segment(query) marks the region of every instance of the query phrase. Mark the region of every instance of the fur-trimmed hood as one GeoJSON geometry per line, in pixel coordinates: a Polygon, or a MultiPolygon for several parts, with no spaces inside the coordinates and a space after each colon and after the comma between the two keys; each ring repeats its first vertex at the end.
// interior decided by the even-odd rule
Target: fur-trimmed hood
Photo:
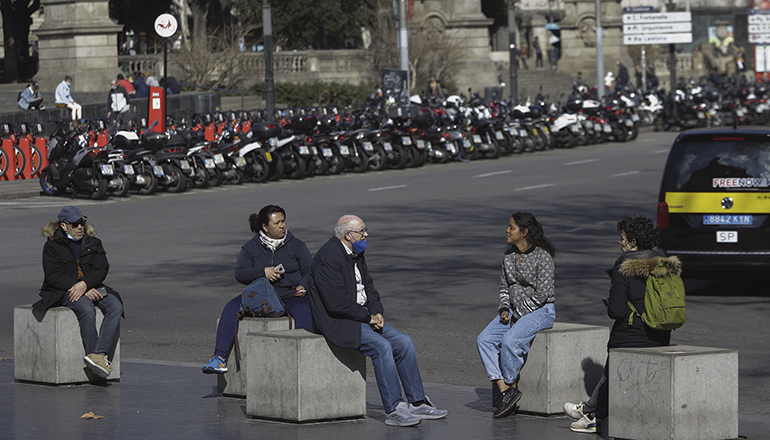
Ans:
{"type": "MultiPolygon", "coordinates": [[[[60,222],[57,220],[50,222],[42,228],[42,235],[50,240],[54,239],[57,230],[63,234],[64,232],[60,227],[60,222]]],[[[96,232],[94,227],[91,223],[86,223],[84,232],[86,236],[95,236],[96,232]]]]}
{"type": "Polygon", "coordinates": [[[619,269],[619,273],[624,276],[633,277],[648,277],[653,273],[657,276],[664,276],[670,271],[672,274],[681,275],[682,271],[682,262],[675,256],[666,257],[660,256],[649,258],[636,258],[628,259],[622,262],[619,269]]]}

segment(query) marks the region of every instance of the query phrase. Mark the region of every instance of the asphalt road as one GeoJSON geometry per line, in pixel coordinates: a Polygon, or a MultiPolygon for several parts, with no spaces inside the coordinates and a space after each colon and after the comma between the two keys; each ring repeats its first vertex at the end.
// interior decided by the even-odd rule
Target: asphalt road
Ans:
{"type": "MultiPolygon", "coordinates": [[[[483,387],[489,386],[475,347],[475,337],[496,314],[498,281],[507,223],[513,211],[533,211],[557,248],[556,267],[557,321],[611,326],[600,300],[609,292],[606,271],[620,254],[615,223],[622,215],[640,213],[654,218],[661,174],[674,134],[644,131],[636,141],[624,144],[608,144],[520,155],[493,160],[427,166],[415,169],[218,188],[100,202],[40,197],[0,202],[2,232],[0,262],[0,357],[13,357],[12,305],[34,303],[42,279],[41,252],[44,240],[39,231],[64,204],[77,203],[95,226],[112,263],[107,283],[122,293],[126,303],[126,318],[122,326],[122,357],[203,363],[213,352],[215,323],[225,302],[241,292],[232,272],[241,245],[251,238],[247,217],[268,203],[286,208],[289,229],[315,252],[332,234],[333,223],[344,213],[363,217],[370,232],[367,260],[376,285],[383,298],[386,321],[414,337],[424,381],[483,387]]],[[[674,343],[739,349],[740,356],[740,414],[770,415],[770,376],[765,363],[770,346],[770,332],[766,321],[770,308],[765,281],[688,281],[688,323],[671,336],[674,343]]]]}

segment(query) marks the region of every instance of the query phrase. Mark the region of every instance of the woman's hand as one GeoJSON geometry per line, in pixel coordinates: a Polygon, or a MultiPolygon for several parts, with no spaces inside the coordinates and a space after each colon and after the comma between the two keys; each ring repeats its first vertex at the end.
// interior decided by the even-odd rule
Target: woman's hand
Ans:
{"type": "Polygon", "coordinates": [[[510,321],[510,315],[508,310],[507,310],[500,312],[500,322],[503,324],[508,324],[510,321]]]}
{"type": "Polygon", "coordinates": [[[266,267],[265,270],[265,276],[269,281],[274,282],[275,282],[281,279],[282,273],[283,272],[276,271],[274,267],[266,267]]]}
{"type": "Polygon", "coordinates": [[[306,290],[303,286],[299,285],[295,290],[295,296],[298,297],[302,297],[306,296],[306,290]]]}

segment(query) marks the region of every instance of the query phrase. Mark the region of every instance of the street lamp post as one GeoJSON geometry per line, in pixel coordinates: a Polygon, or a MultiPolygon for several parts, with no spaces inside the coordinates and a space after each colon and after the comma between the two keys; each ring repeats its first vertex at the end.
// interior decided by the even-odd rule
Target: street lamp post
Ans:
{"type": "Polygon", "coordinates": [[[516,45],[516,35],[515,0],[507,0],[508,20],[509,51],[510,67],[510,86],[512,102],[514,106],[518,105],[518,87],[517,83],[518,69],[518,60],[517,62],[518,49],[516,45]]]}
{"type": "Polygon", "coordinates": [[[275,117],[275,91],[273,65],[272,25],[271,20],[271,7],[270,0],[263,0],[263,25],[264,47],[265,77],[265,89],[267,105],[267,115],[268,121],[275,117]]]}

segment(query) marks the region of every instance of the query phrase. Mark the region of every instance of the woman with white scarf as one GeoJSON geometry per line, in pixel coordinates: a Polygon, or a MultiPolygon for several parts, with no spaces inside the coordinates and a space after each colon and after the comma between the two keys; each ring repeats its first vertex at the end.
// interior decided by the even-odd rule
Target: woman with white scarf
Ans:
{"type": "MultiPolygon", "coordinates": [[[[243,245],[236,263],[235,276],[240,283],[248,285],[260,278],[265,277],[270,281],[294,322],[296,328],[313,329],[309,304],[305,288],[308,284],[312,256],[304,242],[293,236],[287,229],[285,211],[281,207],[274,205],[267,205],[257,214],[252,214],[249,219],[251,230],[255,233],[254,237],[243,245]]],[[[226,360],[234,343],[238,325],[238,314],[241,303],[240,294],[226,304],[221,316],[218,328],[214,355],[203,368],[203,372],[209,374],[215,373],[220,374],[227,372],[226,360]]]]}

